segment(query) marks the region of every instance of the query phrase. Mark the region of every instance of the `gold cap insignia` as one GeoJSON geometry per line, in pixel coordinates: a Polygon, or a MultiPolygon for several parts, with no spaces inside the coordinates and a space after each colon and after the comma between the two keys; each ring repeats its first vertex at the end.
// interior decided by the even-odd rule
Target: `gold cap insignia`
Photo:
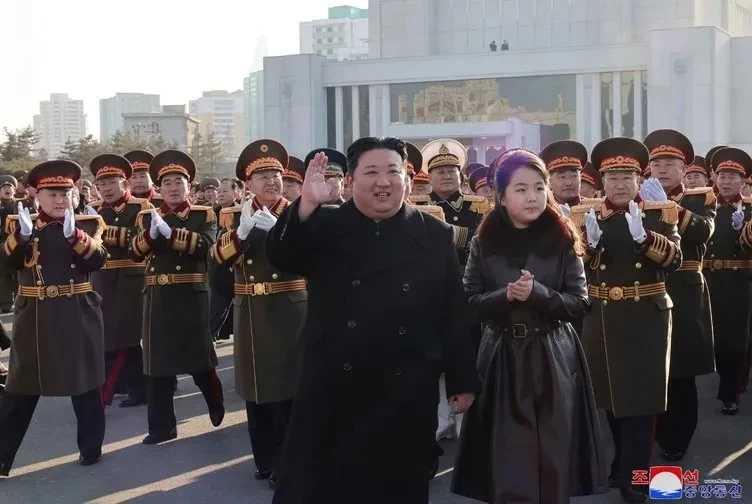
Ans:
{"type": "Polygon", "coordinates": [[[445,146],[447,145],[442,144],[440,147],[439,152],[439,154],[444,155],[448,154],[449,153],[449,149],[445,146]]]}
{"type": "Polygon", "coordinates": [[[266,153],[268,150],[268,146],[265,144],[261,144],[260,148],[261,152],[266,153]]]}

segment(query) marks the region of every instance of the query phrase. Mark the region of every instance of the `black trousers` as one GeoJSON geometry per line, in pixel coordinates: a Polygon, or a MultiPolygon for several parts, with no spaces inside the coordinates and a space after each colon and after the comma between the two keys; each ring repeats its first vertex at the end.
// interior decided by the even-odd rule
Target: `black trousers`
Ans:
{"type": "MultiPolygon", "coordinates": [[[[4,462],[11,466],[27,431],[40,396],[12,394],[6,391],[0,398],[0,455],[0,462],[4,462]]],[[[77,420],[77,443],[81,455],[86,458],[100,456],[105,433],[105,418],[104,409],[99,388],[80,395],[70,396],[77,420]]]]}
{"type": "MultiPolygon", "coordinates": [[[[620,484],[620,488],[622,492],[630,488],[634,470],[649,470],[653,438],[654,416],[642,416],[615,418],[611,412],[606,412],[615,448],[615,456],[611,467],[612,475],[618,477],[620,484]]],[[[646,487],[634,486],[634,490],[645,491],[646,487]]]]}
{"type": "Polygon", "coordinates": [[[287,400],[279,402],[260,404],[246,401],[246,408],[248,423],[248,428],[255,464],[259,472],[270,472],[276,470],[283,446],[292,410],[293,400],[287,400]]]}
{"type": "Polygon", "coordinates": [[[125,389],[130,399],[146,399],[146,381],[143,372],[143,355],[141,346],[137,345],[128,348],[105,353],[105,365],[106,379],[102,392],[104,404],[109,406],[118,390],[125,389]]]}
{"type": "MultiPolygon", "coordinates": [[[[150,434],[161,435],[171,432],[177,425],[174,408],[175,376],[162,376],[158,377],[148,376],[147,383],[148,425],[150,434]]],[[[221,407],[223,403],[223,394],[222,385],[214,368],[198,372],[190,373],[195,383],[200,390],[207,404],[210,413],[221,407]]]]}
{"type": "Polygon", "coordinates": [[[718,388],[717,399],[723,402],[730,402],[739,403],[739,389],[745,357],[743,352],[736,353],[716,353],[716,371],[720,378],[718,388]]]}
{"type": "Polygon", "coordinates": [[[657,417],[656,437],[662,449],[667,452],[674,454],[686,452],[691,441],[697,425],[698,417],[698,398],[695,377],[670,378],[668,382],[668,394],[667,409],[664,415],[657,417]]]}

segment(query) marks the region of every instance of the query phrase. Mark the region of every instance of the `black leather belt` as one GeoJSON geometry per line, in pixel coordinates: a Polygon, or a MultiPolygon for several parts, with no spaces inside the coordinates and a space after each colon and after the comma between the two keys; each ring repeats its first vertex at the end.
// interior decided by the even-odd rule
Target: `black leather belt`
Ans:
{"type": "Polygon", "coordinates": [[[523,339],[532,336],[538,336],[543,335],[552,330],[561,327],[562,323],[561,321],[551,321],[549,322],[535,322],[517,323],[500,326],[500,332],[505,336],[517,339],[523,339]]]}

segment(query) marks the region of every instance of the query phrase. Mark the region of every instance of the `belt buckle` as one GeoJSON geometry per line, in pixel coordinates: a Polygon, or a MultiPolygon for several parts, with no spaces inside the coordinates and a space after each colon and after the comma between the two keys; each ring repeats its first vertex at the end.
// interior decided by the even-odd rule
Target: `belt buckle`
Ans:
{"type": "Polygon", "coordinates": [[[512,324],[512,334],[514,338],[518,339],[522,339],[528,336],[526,324],[518,324],[512,324]]]}
{"type": "Polygon", "coordinates": [[[156,280],[158,285],[167,285],[169,281],[169,276],[166,274],[158,274],[156,280]]]}
{"type": "Polygon", "coordinates": [[[51,298],[56,298],[59,294],[59,287],[55,285],[50,285],[45,288],[45,296],[51,298]]]}
{"type": "Polygon", "coordinates": [[[621,300],[624,298],[624,291],[622,287],[613,287],[609,289],[608,294],[609,299],[614,300],[616,301],[621,300]]]}
{"type": "Polygon", "coordinates": [[[717,259],[712,261],[712,265],[711,266],[713,270],[718,270],[723,269],[724,261],[719,259],[717,259]]]}
{"type": "Polygon", "coordinates": [[[267,285],[267,283],[258,282],[251,285],[253,286],[252,290],[252,296],[260,296],[268,294],[267,285]]]}

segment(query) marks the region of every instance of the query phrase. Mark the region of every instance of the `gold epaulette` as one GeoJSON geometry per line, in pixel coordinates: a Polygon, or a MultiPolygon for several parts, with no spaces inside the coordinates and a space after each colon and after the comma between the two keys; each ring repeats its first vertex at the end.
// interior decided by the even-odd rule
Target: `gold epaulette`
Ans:
{"type": "Polygon", "coordinates": [[[409,197],[409,201],[412,203],[417,204],[426,204],[430,202],[430,198],[429,195],[413,195],[409,197]]]}
{"type": "MultiPolygon", "coordinates": [[[[5,232],[10,235],[14,233],[18,226],[18,222],[19,216],[17,215],[8,215],[6,220],[5,227],[5,232]]],[[[30,215],[32,223],[37,219],[38,214],[32,214],[30,215]]]]}
{"type": "Polygon", "coordinates": [[[145,229],[144,222],[144,217],[151,214],[152,209],[141,210],[137,215],[136,220],[136,226],[140,229],[144,230],[145,229]]]}
{"type": "Polygon", "coordinates": [[[741,199],[743,204],[748,204],[752,205],[752,197],[745,197],[741,199]]]}
{"type": "Polygon", "coordinates": [[[106,226],[104,219],[99,215],[75,215],[75,222],[85,222],[96,221],[96,226],[94,231],[89,234],[94,235],[103,230],[106,226]]]}
{"type": "Polygon", "coordinates": [[[440,206],[436,205],[416,205],[412,207],[422,212],[427,213],[445,222],[445,215],[443,210],[440,206]]]}
{"type": "Polygon", "coordinates": [[[238,205],[234,205],[233,207],[225,208],[221,209],[220,212],[218,224],[221,228],[230,231],[233,229],[234,219],[234,215],[242,210],[242,206],[238,205]]]}
{"type": "Polygon", "coordinates": [[[484,196],[473,194],[462,195],[465,201],[469,201],[471,203],[470,210],[476,213],[485,214],[491,210],[491,206],[487,198],[484,196]]]}
{"type": "Polygon", "coordinates": [[[687,189],[684,191],[684,195],[688,196],[705,195],[705,200],[704,205],[709,206],[716,202],[716,196],[712,188],[713,187],[697,187],[699,188],[687,189]]]}
{"type": "Polygon", "coordinates": [[[214,211],[213,207],[209,206],[195,205],[190,206],[191,211],[197,211],[206,212],[206,222],[209,223],[214,222],[217,220],[215,211],[214,211]]]}
{"type": "Polygon", "coordinates": [[[141,207],[141,211],[147,211],[154,207],[150,204],[149,199],[143,198],[131,197],[128,201],[127,205],[128,204],[137,204],[141,207]]]}
{"type": "Polygon", "coordinates": [[[93,208],[98,210],[98,209],[104,202],[104,200],[99,200],[89,203],[89,207],[90,206],[93,208]]]}
{"type": "Polygon", "coordinates": [[[661,210],[661,216],[660,220],[665,223],[674,225],[678,224],[678,216],[680,208],[675,202],[671,200],[665,201],[644,201],[642,207],[643,211],[654,211],[661,210]]]}
{"type": "Polygon", "coordinates": [[[588,213],[591,208],[596,212],[594,213],[599,214],[604,200],[599,198],[582,198],[580,204],[570,208],[570,218],[577,227],[583,227],[584,225],[585,214],[588,213]]]}

